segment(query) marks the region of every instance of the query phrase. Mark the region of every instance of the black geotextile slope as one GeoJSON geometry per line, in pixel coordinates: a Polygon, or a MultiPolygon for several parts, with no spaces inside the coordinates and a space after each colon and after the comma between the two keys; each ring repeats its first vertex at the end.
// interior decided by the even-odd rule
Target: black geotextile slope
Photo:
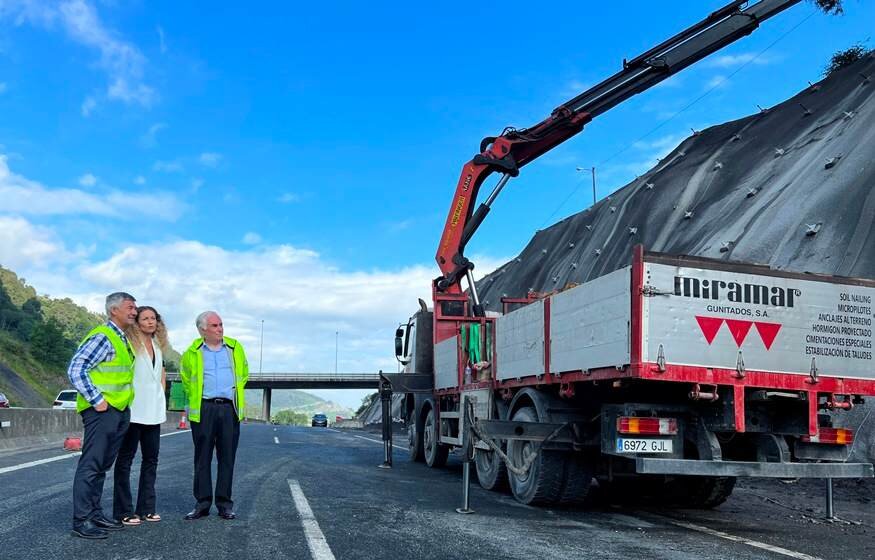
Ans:
{"type": "Polygon", "coordinates": [[[875,278],[875,55],[870,54],[779,105],[758,114],[703,130],[686,139],[654,168],[594,206],[537,232],[520,255],[477,283],[480,297],[488,309],[499,310],[501,296],[522,297],[528,290],[547,291],[598,277],[631,263],[631,247],[642,242],[647,250],[759,263],[783,270],[875,278]]]}

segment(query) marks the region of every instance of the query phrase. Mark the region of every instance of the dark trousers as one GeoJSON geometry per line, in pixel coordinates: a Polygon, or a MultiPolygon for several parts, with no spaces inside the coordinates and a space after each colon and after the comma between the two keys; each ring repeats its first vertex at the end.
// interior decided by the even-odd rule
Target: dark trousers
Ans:
{"type": "Polygon", "coordinates": [[[209,510],[213,502],[220,511],[233,510],[232,491],[233,473],[240,432],[240,426],[236,411],[230,400],[220,403],[204,399],[201,404],[200,421],[191,423],[194,452],[194,474],[193,493],[199,510],[209,510]],[[216,452],[217,464],[217,477],[214,495],[212,484],[211,468],[214,448],[216,452]]]}
{"type": "Polygon", "coordinates": [[[93,407],[82,411],[81,415],[84,426],[84,438],[82,452],[78,462],[73,485],[73,520],[74,526],[88,520],[103,516],[101,501],[106,472],[112,467],[129,424],[130,413],[128,409],[121,411],[109,406],[104,412],[97,412],[93,407]]]}
{"type": "Polygon", "coordinates": [[[141,517],[156,512],[156,501],[155,484],[158,462],[160,442],[160,425],[145,425],[131,422],[123,439],[116,462],[114,473],[114,494],[113,515],[117,520],[135,513],[141,517]],[[133,509],[130,479],[131,467],[139,445],[142,451],[142,458],[140,471],[136,510],[133,509]]]}

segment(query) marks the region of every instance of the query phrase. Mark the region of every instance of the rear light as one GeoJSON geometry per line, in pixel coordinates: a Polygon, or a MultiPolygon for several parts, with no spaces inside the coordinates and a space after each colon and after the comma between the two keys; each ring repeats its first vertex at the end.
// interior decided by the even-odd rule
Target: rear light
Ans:
{"type": "Polygon", "coordinates": [[[821,427],[817,436],[804,436],[800,439],[804,442],[845,445],[853,443],[854,437],[853,430],[840,428],[829,428],[821,427]]]}
{"type": "Polygon", "coordinates": [[[676,419],[668,418],[649,418],[627,417],[619,417],[617,420],[617,433],[626,434],[657,435],[672,435],[677,434],[677,423],[676,419]]]}

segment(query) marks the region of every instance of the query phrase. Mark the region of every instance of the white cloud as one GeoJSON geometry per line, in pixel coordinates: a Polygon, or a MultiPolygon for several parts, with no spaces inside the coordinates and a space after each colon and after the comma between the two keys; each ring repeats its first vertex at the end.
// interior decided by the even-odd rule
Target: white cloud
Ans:
{"type": "Polygon", "coordinates": [[[90,187],[96,185],[97,181],[97,177],[90,173],[83,174],[78,180],[79,184],[86,187],[90,187]]]}
{"type": "Polygon", "coordinates": [[[393,222],[392,222],[387,225],[387,230],[392,233],[398,233],[404,231],[408,229],[416,223],[416,220],[412,219],[405,219],[393,222]]]}
{"type": "Polygon", "coordinates": [[[156,30],[159,36],[159,44],[160,52],[163,54],[167,52],[167,48],[165,38],[165,32],[161,26],[157,26],[156,30]]]}
{"type": "Polygon", "coordinates": [[[146,215],[169,221],[177,219],[185,210],[185,206],[173,193],[161,192],[135,193],[124,191],[111,190],[98,195],[76,189],[50,189],[39,183],[13,173],[9,168],[6,155],[0,155],[0,198],[3,202],[2,211],[9,214],[32,215],[95,215],[119,218],[127,218],[128,208],[135,207],[146,215]]]}
{"type": "Polygon", "coordinates": [[[63,245],[51,230],[33,225],[20,217],[0,215],[0,265],[14,270],[23,266],[28,266],[49,261],[63,253],[63,245]]]}
{"type": "Polygon", "coordinates": [[[143,185],[146,183],[146,179],[143,175],[138,175],[138,176],[134,178],[133,182],[138,185],[143,185]]]}
{"type": "Polygon", "coordinates": [[[298,194],[289,192],[285,192],[279,196],[277,200],[282,203],[286,204],[300,202],[301,198],[298,194]]]}
{"type": "Polygon", "coordinates": [[[87,117],[93,112],[97,105],[96,101],[93,96],[88,96],[83,102],[81,106],[81,112],[82,116],[87,117]]]}
{"type": "Polygon", "coordinates": [[[75,275],[66,274],[79,280],[78,286],[64,286],[58,277],[59,292],[47,275],[45,284],[35,286],[39,291],[58,297],[68,296],[80,303],[99,307],[102,295],[121,288],[134,294],[141,304],[155,305],[168,323],[171,340],[177,349],[183,350],[196,335],[193,322],[198,312],[214,308],[224,319],[227,335],[241,340],[248,350],[251,368],[256,369],[260,334],[260,322],[264,319],[264,372],[334,371],[334,333],[340,331],[341,339],[339,370],[344,371],[373,372],[381,369],[394,372],[396,365],[392,352],[392,339],[395,326],[417,309],[417,297],[428,298],[432,279],[436,273],[434,266],[413,266],[390,270],[344,271],[325,263],[316,252],[284,245],[261,246],[243,251],[232,251],[194,241],[181,241],[167,244],[132,245],[106,259],[77,267],[75,275]],[[179,268],[179,262],[189,263],[192,267],[179,268]]]}
{"type": "Polygon", "coordinates": [[[184,170],[182,163],[176,160],[172,161],[162,161],[158,160],[153,165],[153,170],[160,172],[171,173],[178,173],[184,170]]]}
{"type": "Polygon", "coordinates": [[[204,180],[200,178],[196,178],[191,181],[192,191],[196,193],[203,185],[204,184],[204,180]]]}
{"type": "Polygon", "coordinates": [[[242,239],[242,243],[250,245],[255,245],[261,243],[262,237],[258,233],[252,232],[247,232],[242,239]]]}
{"type": "Polygon", "coordinates": [[[7,83],[5,82],[0,82],[0,94],[2,94],[6,92],[7,88],[7,83]]]}
{"type": "Polygon", "coordinates": [[[743,53],[735,55],[723,55],[711,57],[702,62],[702,66],[713,68],[731,68],[750,63],[758,65],[768,65],[778,61],[778,57],[764,55],[753,53],[743,53]]]}
{"type": "Polygon", "coordinates": [[[205,152],[201,153],[198,159],[201,164],[207,167],[216,167],[220,162],[222,158],[221,154],[213,152],[205,152]]]}
{"type": "Polygon", "coordinates": [[[152,148],[157,145],[157,133],[169,126],[166,123],[160,122],[151,125],[145,134],[140,138],[140,142],[143,147],[152,148]]]}
{"type": "MultiPolygon", "coordinates": [[[[156,97],[155,91],[143,82],[143,71],[147,61],[136,46],[119,38],[117,33],[104,26],[94,6],[83,0],[66,0],[59,3],[38,3],[27,0],[12,0],[3,3],[0,16],[12,17],[18,26],[26,22],[51,30],[58,24],[74,42],[97,51],[100,55],[98,65],[107,75],[109,83],[106,90],[107,98],[146,107],[151,106],[156,97]]],[[[87,117],[96,106],[95,97],[88,97],[82,105],[82,114],[87,117]]]]}
{"type": "Polygon", "coordinates": [[[726,76],[720,75],[715,75],[705,83],[705,90],[720,89],[727,87],[730,83],[726,76]]]}

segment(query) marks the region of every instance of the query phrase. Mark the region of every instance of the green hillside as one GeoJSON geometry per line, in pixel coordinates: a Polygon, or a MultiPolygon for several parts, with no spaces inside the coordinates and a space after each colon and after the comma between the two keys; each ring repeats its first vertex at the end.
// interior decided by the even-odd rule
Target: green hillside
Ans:
{"type": "MultiPolygon", "coordinates": [[[[288,421],[287,423],[307,424],[314,413],[324,413],[332,422],[335,416],[352,417],[354,412],[333,402],[324,400],[307,392],[298,390],[273,390],[271,401],[271,414],[275,419],[279,416],[288,421]],[[292,414],[283,414],[284,411],[292,414]]],[[[261,418],[262,394],[264,393],[260,390],[246,390],[246,417],[261,418]]]]}
{"type": "MultiPolygon", "coordinates": [[[[38,293],[14,272],[0,266],[0,392],[6,394],[13,406],[36,407],[47,407],[60,390],[69,386],[66,374],[66,368],[79,343],[92,328],[106,320],[102,315],[93,313],[68,298],[56,299],[38,293]]],[[[172,350],[166,357],[167,369],[178,370],[179,354],[172,350]]]]}
{"type": "Polygon", "coordinates": [[[82,337],[94,326],[102,322],[102,317],[87,310],[68,299],[53,299],[47,296],[37,294],[36,290],[10,270],[0,267],[0,392],[4,392],[14,406],[48,406],[59,390],[67,386],[65,370],[68,362],[82,337]]]}

